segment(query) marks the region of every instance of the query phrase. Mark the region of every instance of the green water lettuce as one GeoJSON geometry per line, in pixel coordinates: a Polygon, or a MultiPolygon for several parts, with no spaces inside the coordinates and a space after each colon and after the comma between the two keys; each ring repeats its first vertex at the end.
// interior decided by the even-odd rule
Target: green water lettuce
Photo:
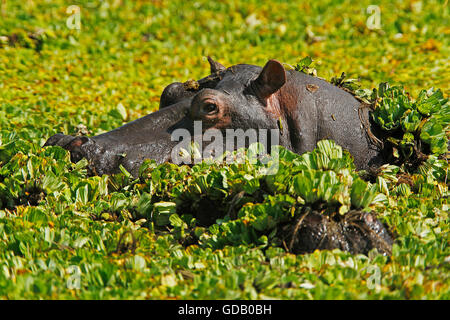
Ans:
{"type": "Polygon", "coordinates": [[[390,143],[393,147],[393,156],[404,162],[410,159],[416,159],[425,160],[427,155],[432,154],[440,155],[448,152],[448,135],[450,123],[450,107],[448,103],[448,99],[444,98],[441,90],[422,90],[414,102],[401,86],[390,87],[387,83],[379,85],[378,90],[374,90],[373,99],[374,109],[371,114],[372,118],[382,129],[386,131],[387,136],[386,141],[390,143]],[[403,138],[397,137],[403,133],[403,138]]]}
{"type": "MultiPolygon", "coordinates": [[[[432,117],[447,131],[450,115],[449,103],[429,98],[437,91],[420,93],[422,88],[441,87],[443,96],[448,98],[448,14],[440,0],[406,2],[381,0],[376,3],[382,11],[382,30],[370,30],[365,22],[372,16],[365,9],[371,2],[349,11],[354,4],[351,0],[295,1],[158,1],[136,0],[106,1],[72,1],[81,8],[81,30],[71,29],[67,25],[69,1],[6,1],[1,1],[0,45],[0,300],[32,299],[223,299],[228,300],[251,299],[377,299],[448,300],[449,222],[448,164],[444,156],[431,153],[436,125],[426,124],[432,117]],[[339,250],[324,250],[302,255],[287,253],[282,243],[276,242],[280,226],[296,220],[307,207],[335,211],[357,203],[343,191],[341,200],[325,192],[314,195],[332,200],[307,203],[295,190],[294,177],[308,171],[334,179],[358,200],[371,185],[358,182],[364,175],[354,170],[350,155],[327,157],[316,150],[302,157],[280,148],[278,173],[271,175],[262,174],[268,166],[251,162],[237,165],[197,164],[191,167],[145,162],[138,177],[129,177],[125,171],[110,176],[92,177],[86,176],[86,162],[72,164],[67,151],[57,147],[41,148],[47,138],[56,133],[98,135],[156,110],[163,88],[174,81],[203,78],[209,71],[206,54],[228,67],[242,62],[262,66],[270,58],[297,65],[299,53],[313,54],[314,63],[309,58],[299,62],[299,69],[328,79],[337,74],[336,84],[352,91],[356,83],[339,76],[343,70],[351,79],[360,77],[364,88],[372,88],[382,81],[401,83],[419,103],[406,110],[402,117],[383,115],[382,120],[397,141],[399,157],[403,157],[401,140],[408,151],[411,133],[414,137],[414,146],[428,157],[416,169],[406,172],[401,163],[390,164],[374,172],[370,178],[385,197],[382,202],[379,193],[369,205],[397,236],[390,258],[371,252],[367,255],[355,255],[339,250]],[[164,226],[155,225],[161,212],[164,226]],[[161,202],[176,203],[167,207],[154,205],[161,202]],[[207,225],[200,225],[200,217],[209,218],[207,225]],[[423,126],[428,133],[420,137],[423,126]]],[[[356,89],[357,95],[370,105],[377,98],[371,89],[356,89]]]]}

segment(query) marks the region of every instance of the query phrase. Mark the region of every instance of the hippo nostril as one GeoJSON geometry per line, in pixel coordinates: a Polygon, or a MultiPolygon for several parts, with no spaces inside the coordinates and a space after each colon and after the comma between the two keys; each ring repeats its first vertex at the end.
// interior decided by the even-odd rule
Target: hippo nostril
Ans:
{"type": "Polygon", "coordinates": [[[71,150],[75,149],[76,148],[80,147],[89,140],[89,138],[85,136],[79,136],[81,137],[77,137],[72,140],[69,145],[65,147],[66,149],[71,150]]]}

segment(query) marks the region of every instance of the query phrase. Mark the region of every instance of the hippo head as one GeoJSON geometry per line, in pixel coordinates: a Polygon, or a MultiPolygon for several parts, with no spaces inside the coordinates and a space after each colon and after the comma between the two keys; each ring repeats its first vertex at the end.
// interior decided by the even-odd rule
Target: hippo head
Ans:
{"type": "Polygon", "coordinates": [[[221,79],[214,88],[206,88],[199,91],[193,96],[190,109],[190,117],[194,120],[202,121],[204,129],[214,128],[217,129],[241,129],[276,128],[280,111],[274,103],[273,94],[277,92],[284,84],[286,80],[286,74],[282,65],[274,60],[270,60],[262,70],[259,67],[250,65],[236,65],[225,70],[221,75],[221,79]]]}
{"type": "MultiPolygon", "coordinates": [[[[280,106],[277,99],[277,93],[286,81],[286,72],[282,64],[275,60],[269,60],[263,68],[251,65],[241,64],[226,68],[208,57],[212,74],[200,80],[183,83],[172,83],[164,89],[160,99],[160,110],[124,125],[109,132],[92,137],[81,136],[77,137],[57,134],[49,138],[44,146],[57,145],[70,151],[72,161],[76,162],[83,158],[89,160],[89,167],[94,174],[108,174],[117,172],[121,164],[135,176],[143,159],[154,159],[158,163],[173,162],[172,149],[180,143],[173,139],[173,134],[178,129],[188,132],[193,140],[211,128],[225,135],[228,129],[239,129],[245,131],[249,129],[278,129],[282,126],[280,106]],[[201,132],[195,132],[195,123],[201,123],[201,132]]],[[[282,145],[289,144],[288,138],[279,136],[276,140],[282,145]]]]}

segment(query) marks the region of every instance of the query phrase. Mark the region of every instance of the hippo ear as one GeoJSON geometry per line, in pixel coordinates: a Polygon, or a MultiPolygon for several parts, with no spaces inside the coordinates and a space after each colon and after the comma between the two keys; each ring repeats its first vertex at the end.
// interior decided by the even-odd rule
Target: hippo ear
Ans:
{"type": "Polygon", "coordinates": [[[223,65],[218,62],[214,61],[209,55],[207,58],[210,65],[211,74],[213,74],[217,72],[222,71],[226,69],[223,65]]]}
{"type": "Polygon", "coordinates": [[[281,88],[285,84],[286,80],[286,74],[285,70],[283,66],[279,61],[275,60],[269,60],[264,67],[257,79],[254,80],[252,84],[256,94],[262,101],[264,101],[281,88]]]}

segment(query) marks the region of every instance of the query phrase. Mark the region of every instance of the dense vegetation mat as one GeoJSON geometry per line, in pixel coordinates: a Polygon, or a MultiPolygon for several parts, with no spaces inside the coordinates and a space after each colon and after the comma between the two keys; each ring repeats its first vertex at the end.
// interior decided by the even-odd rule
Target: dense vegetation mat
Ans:
{"type": "Polygon", "coordinates": [[[352,298],[449,299],[448,161],[445,146],[448,136],[448,67],[449,45],[448,12],[445,1],[381,2],[381,29],[367,28],[369,0],[356,5],[349,1],[292,2],[228,1],[163,2],[127,1],[77,2],[81,9],[81,30],[67,28],[67,4],[63,1],[2,1],[0,28],[0,297],[7,299],[70,298],[154,298],[233,299],[238,298],[335,299],[352,298]],[[279,148],[279,172],[266,176],[267,164],[247,161],[235,165],[201,164],[190,167],[146,162],[137,178],[125,172],[112,176],[88,177],[85,160],[73,165],[66,151],[56,147],[40,148],[47,138],[55,133],[96,135],[155,110],[163,87],[171,82],[202,78],[208,73],[207,54],[227,66],[239,63],[263,64],[270,58],[319,70],[318,75],[348,89],[373,108],[373,119],[390,134],[379,138],[393,161],[374,172],[355,172],[351,157],[328,140],[321,143],[315,151],[299,156],[279,148]],[[344,69],[350,78],[361,78],[361,87],[353,87],[354,82],[340,76],[344,69]],[[320,237],[323,226],[339,235],[335,238],[320,237]],[[395,238],[393,245],[385,250],[389,237],[395,238]],[[307,59],[297,60],[308,55],[314,58],[314,66],[307,59]],[[379,220],[388,234],[377,228],[379,220]],[[402,85],[378,84],[386,81],[402,85]]]}

